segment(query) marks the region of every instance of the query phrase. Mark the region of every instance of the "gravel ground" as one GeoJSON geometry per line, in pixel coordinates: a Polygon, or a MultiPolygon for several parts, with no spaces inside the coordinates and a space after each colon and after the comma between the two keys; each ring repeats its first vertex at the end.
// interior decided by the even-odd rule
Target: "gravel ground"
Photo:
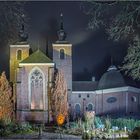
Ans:
{"type": "Polygon", "coordinates": [[[67,135],[57,133],[53,133],[43,132],[41,137],[38,136],[38,133],[30,134],[20,135],[22,134],[12,135],[8,137],[2,138],[0,138],[2,140],[6,139],[7,140],[13,140],[13,139],[17,140],[21,140],[25,139],[28,140],[32,139],[36,139],[47,140],[45,139],[50,140],[48,139],[52,140],[50,139],[57,140],[61,139],[68,140],[74,140],[74,139],[78,140],[82,140],[81,136],[67,135]]]}

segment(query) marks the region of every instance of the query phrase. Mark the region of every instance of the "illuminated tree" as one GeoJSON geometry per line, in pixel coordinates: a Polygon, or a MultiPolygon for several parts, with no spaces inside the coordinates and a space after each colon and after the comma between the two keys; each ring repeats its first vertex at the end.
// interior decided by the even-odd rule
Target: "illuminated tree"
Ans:
{"type": "Polygon", "coordinates": [[[12,102],[12,98],[11,100],[12,96],[11,88],[5,74],[5,72],[3,72],[0,77],[0,120],[3,120],[5,123],[9,123],[7,122],[11,121],[12,113],[13,113],[12,102]]]}
{"type": "Polygon", "coordinates": [[[132,78],[136,79],[140,79],[139,71],[140,67],[139,65],[140,61],[139,53],[140,49],[139,43],[135,44],[135,40],[137,40],[137,42],[140,42],[140,2],[138,1],[95,1],[91,0],[83,4],[83,8],[85,13],[89,16],[90,20],[89,21],[88,27],[93,30],[103,27],[109,35],[109,39],[114,39],[112,40],[117,41],[124,40],[128,42],[130,46],[129,48],[122,67],[122,70],[125,70],[128,75],[132,76],[132,78]]]}
{"type": "Polygon", "coordinates": [[[59,114],[63,114],[66,119],[68,115],[68,108],[67,93],[67,88],[63,73],[61,72],[63,71],[58,71],[55,76],[55,80],[54,87],[52,90],[51,95],[51,102],[52,112],[53,118],[56,122],[56,119],[59,114]]]}

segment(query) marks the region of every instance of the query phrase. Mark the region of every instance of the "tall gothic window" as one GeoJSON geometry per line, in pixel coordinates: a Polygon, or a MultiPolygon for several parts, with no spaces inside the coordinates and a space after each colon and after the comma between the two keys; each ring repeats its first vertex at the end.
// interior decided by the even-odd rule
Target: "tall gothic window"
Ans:
{"type": "Polygon", "coordinates": [[[22,52],[23,51],[19,50],[17,52],[17,60],[21,60],[22,58],[22,52]]]}
{"type": "Polygon", "coordinates": [[[65,54],[64,49],[60,49],[60,59],[65,59],[65,54]]]}
{"type": "Polygon", "coordinates": [[[42,73],[38,70],[36,70],[38,69],[34,70],[30,77],[31,94],[30,99],[31,97],[31,109],[40,110],[42,110],[44,108],[43,105],[43,77],[42,73]]]}

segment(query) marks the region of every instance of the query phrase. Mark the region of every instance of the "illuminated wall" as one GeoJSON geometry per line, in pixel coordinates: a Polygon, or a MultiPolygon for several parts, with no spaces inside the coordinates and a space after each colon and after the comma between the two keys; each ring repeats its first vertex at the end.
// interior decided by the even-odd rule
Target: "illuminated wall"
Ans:
{"type": "Polygon", "coordinates": [[[29,56],[29,50],[30,46],[27,44],[22,45],[24,44],[22,44],[18,44],[20,45],[10,45],[10,82],[11,82],[15,83],[16,81],[16,69],[17,69],[19,65],[19,61],[20,62],[29,56]]]}
{"type": "Polygon", "coordinates": [[[17,100],[16,113],[16,117],[17,121],[23,122],[26,121],[42,121],[47,123],[50,119],[49,113],[51,109],[50,108],[50,89],[52,86],[54,79],[54,63],[53,63],[50,65],[46,63],[40,64],[35,63],[29,64],[31,63],[21,64],[22,63],[19,64],[20,68],[18,68],[17,79],[17,83],[16,90],[17,94],[16,96],[17,100]]]}
{"type": "Polygon", "coordinates": [[[53,47],[53,61],[56,65],[56,69],[57,68],[63,72],[64,74],[65,79],[67,84],[68,93],[68,97],[69,103],[71,99],[70,99],[72,91],[72,44],[67,43],[63,43],[59,44],[60,43],[56,43],[52,45],[53,47]]]}

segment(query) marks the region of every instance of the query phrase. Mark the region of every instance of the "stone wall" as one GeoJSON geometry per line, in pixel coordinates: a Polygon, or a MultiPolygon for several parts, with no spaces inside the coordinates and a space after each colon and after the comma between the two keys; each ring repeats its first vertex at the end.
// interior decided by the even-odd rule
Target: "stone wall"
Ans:
{"type": "MultiPolygon", "coordinates": [[[[49,92],[48,88],[52,82],[53,80],[53,72],[52,72],[54,68],[46,65],[35,65],[37,66],[31,65],[24,65],[18,70],[17,77],[18,78],[17,81],[18,81],[16,85],[16,91],[17,97],[16,95],[16,100],[17,106],[16,104],[17,114],[17,119],[23,121],[25,119],[26,122],[26,117],[27,119],[29,114],[29,118],[32,118],[32,114],[36,114],[37,116],[34,118],[41,118],[38,116],[40,116],[46,112],[47,114],[45,116],[47,116],[50,104],[49,104],[48,100],[49,98],[48,96],[49,92]],[[42,94],[43,94],[43,111],[42,108],[40,113],[40,110],[32,110],[31,107],[31,94],[29,86],[30,85],[29,76],[32,71],[36,69],[40,69],[43,74],[43,85],[44,83],[43,93],[39,93],[42,94]]],[[[39,102],[38,101],[37,98],[34,102],[35,103],[39,102]]],[[[44,118],[48,119],[46,117],[44,118]]]]}
{"type": "Polygon", "coordinates": [[[90,102],[93,106],[93,111],[95,111],[96,115],[109,115],[113,114],[124,115],[134,115],[139,114],[140,108],[140,93],[135,92],[130,90],[123,91],[119,91],[117,92],[115,88],[113,93],[113,88],[112,91],[107,93],[108,92],[104,92],[104,90],[96,91],[73,91],[71,95],[70,109],[73,116],[75,115],[75,105],[78,104],[80,105],[81,109],[81,114],[84,114],[85,110],[86,112],[86,108],[90,102]],[[88,97],[86,96],[89,95],[88,97]]]}
{"type": "Polygon", "coordinates": [[[54,61],[56,65],[56,69],[57,68],[63,72],[64,74],[65,79],[67,84],[68,94],[68,98],[70,102],[70,99],[72,91],[72,44],[53,44],[53,63],[54,61]],[[65,54],[65,58],[64,59],[60,59],[60,49],[64,49],[65,54]]]}

